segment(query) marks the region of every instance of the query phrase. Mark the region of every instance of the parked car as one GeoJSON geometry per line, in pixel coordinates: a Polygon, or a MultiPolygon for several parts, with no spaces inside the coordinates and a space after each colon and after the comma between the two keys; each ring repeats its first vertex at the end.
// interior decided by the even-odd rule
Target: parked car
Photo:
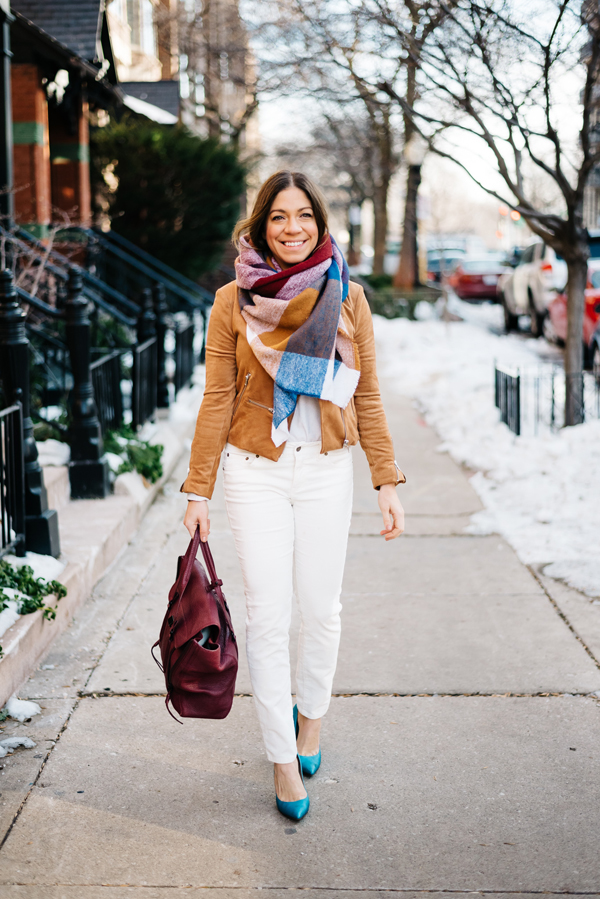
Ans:
{"type": "Polygon", "coordinates": [[[590,351],[591,358],[590,365],[595,378],[596,384],[600,386],[600,326],[599,324],[593,336],[590,351]]]}
{"type": "Polygon", "coordinates": [[[565,260],[551,248],[539,241],[530,245],[524,250],[518,263],[514,269],[505,273],[498,283],[498,297],[504,309],[506,331],[515,330],[518,326],[518,316],[526,314],[531,316],[531,333],[537,337],[541,336],[549,304],[565,288],[567,280],[567,268],[565,260]]]}
{"type": "MultiPolygon", "coordinates": [[[[583,326],[584,358],[584,366],[589,367],[595,367],[600,377],[600,259],[591,259],[588,265],[587,285],[585,291],[585,302],[583,326]]],[[[544,329],[547,339],[556,340],[565,343],[567,336],[567,297],[565,292],[560,292],[551,303],[548,309],[549,317],[544,329]]]]}
{"type": "Polygon", "coordinates": [[[497,299],[497,286],[499,279],[505,271],[505,267],[493,257],[473,258],[466,257],[457,261],[453,271],[449,278],[449,283],[457,295],[463,300],[476,299],[497,299]]]}
{"type": "Polygon", "coordinates": [[[466,254],[463,250],[452,248],[454,249],[433,250],[427,252],[427,281],[440,282],[443,273],[451,272],[454,268],[457,262],[465,258],[466,254]]]}
{"type": "Polygon", "coordinates": [[[523,247],[513,246],[505,254],[505,261],[506,265],[512,267],[510,268],[515,268],[518,264],[521,258],[523,251],[523,247]]]}

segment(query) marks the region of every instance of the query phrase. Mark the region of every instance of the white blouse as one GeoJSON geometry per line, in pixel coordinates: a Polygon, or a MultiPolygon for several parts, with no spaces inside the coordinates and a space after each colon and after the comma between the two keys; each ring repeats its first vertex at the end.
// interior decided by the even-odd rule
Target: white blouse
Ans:
{"type": "MultiPolygon", "coordinates": [[[[289,441],[293,443],[313,443],[321,440],[321,425],[319,399],[304,395],[299,395],[289,431],[289,441]]],[[[188,493],[186,498],[190,501],[208,501],[206,497],[188,493]]]]}

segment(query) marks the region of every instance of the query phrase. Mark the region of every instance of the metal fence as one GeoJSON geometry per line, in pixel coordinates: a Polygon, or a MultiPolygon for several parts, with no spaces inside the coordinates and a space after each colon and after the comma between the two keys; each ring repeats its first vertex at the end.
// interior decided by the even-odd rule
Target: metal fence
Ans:
{"type": "Polygon", "coordinates": [[[68,348],[63,341],[56,336],[48,333],[40,326],[31,326],[26,329],[32,351],[34,367],[32,388],[37,392],[43,405],[59,405],[73,385],[68,348]]]}
{"type": "Polygon", "coordinates": [[[123,423],[123,404],[121,388],[121,367],[122,351],[115,350],[100,357],[93,362],[90,367],[91,376],[98,415],[103,436],[107,431],[119,429],[123,423]]]}
{"type": "Polygon", "coordinates": [[[177,394],[181,388],[189,384],[191,380],[195,364],[194,340],[195,332],[193,321],[186,324],[178,323],[175,332],[175,363],[174,382],[175,394],[177,394]]]}
{"type": "Polygon", "coordinates": [[[495,367],[495,405],[500,411],[501,421],[507,425],[511,431],[518,436],[521,432],[520,387],[520,373],[512,374],[495,367]]]}
{"type": "Polygon", "coordinates": [[[152,337],[143,343],[132,348],[133,357],[132,374],[132,397],[131,402],[132,426],[135,430],[149,420],[153,419],[157,406],[157,346],[156,337],[152,337]]]}
{"type": "Polygon", "coordinates": [[[500,411],[501,420],[517,435],[533,436],[558,430],[564,426],[566,391],[576,387],[572,395],[584,397],[581,411],[581,421],[600,419],[600,381],[590,372],[581,372],[567,377],[563,369],[558,366],[545,366],[534,369],[521,369],[507,370],[495,366],[495,405],[500,411]]]}
{"type": "Polygon", "coordinates": [[[23,554],[25,547],[25,497],[22,420],[22,405],[18,403],[0,411],[0,557],[11,551],[23,554]]]}

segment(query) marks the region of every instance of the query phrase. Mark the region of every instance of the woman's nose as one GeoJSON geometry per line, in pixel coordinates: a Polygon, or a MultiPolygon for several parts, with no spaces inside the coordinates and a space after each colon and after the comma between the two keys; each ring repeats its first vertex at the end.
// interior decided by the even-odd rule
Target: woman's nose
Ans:
{"type": "Polygon", "coordinates": [[[286,233],[297,234],[302,231],[302,227],[300,223],[294,218],[290,218],[287,223],[286,228],[286,233]]]}

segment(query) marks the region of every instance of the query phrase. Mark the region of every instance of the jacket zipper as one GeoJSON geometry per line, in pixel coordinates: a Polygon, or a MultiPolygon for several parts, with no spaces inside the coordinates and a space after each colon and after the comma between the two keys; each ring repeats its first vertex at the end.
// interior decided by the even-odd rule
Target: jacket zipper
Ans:
{"type": "Polygon", "coordinates": [[[248,402],[249,403],[264,409],[268,411],[272,414],[274,413],[274,409],[256,401],[252,399],[249,399],[248,402]]]}
{"type": "Polygon", "coordinates": [[[344,441],[343,445],[346,449],[349,445],[349,442],[347,438],[347,432],[343,409],[341,409],[341,415],[344,428],[344,441]]]}
{"type": "Polygon", "coordinates": [[[243,396],[245,392],[248,385],[249,380],[251,376],[251,373],[246,373],[244,385],[238,397],[236,402],[232,413],[232,417],[234,416],[241,402],[243,396]]]}

